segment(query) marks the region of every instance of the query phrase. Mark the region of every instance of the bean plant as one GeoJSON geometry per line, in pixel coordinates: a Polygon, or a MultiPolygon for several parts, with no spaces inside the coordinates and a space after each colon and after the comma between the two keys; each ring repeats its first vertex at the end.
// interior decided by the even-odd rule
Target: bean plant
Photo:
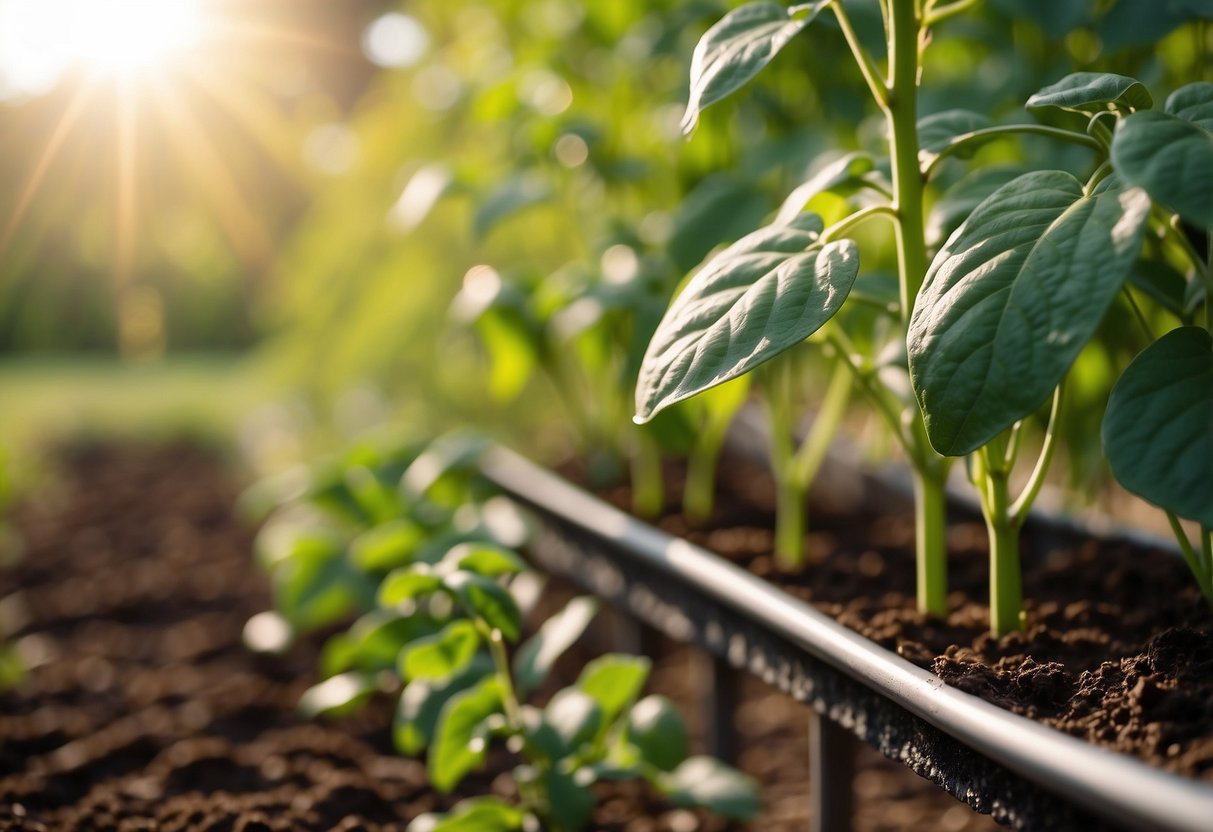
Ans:
{"type": "MultiPolygon", "coordinates": [[[[924,53],[939,44],[938,26],[976,3],[893,0],[880,3],[885,35],[883,67],[851,23],[847,2],[823,0],[790,7],[771,2],[753,2],[733,10],[703,36],[692,59],[690,98],[682,126],[690,133],[704,108],[727,97],[760,72],[786,45],[820,19],[831,14],[884,121],[888,155],[872,166],[888,169],[888,187],[874,177],[857,182],[866,199],[829,226],[814,212],[782,212],[775,221],[716,255],[696,273],[667,312],[648,347],[636,391],[636,419],[642,423],[670,405],[754,370],[810,338],[829,344],[897,438],[914,472],[918,607],[936,616],[947,613],[944,485],[953,457],[967,457],[990,533],[991,630],[998,635],[1022,626],[1018,531],[1041,486],[1054,453],[1065,375],[1118,297],[1137,309],[1129,278],[1164,298],[1185,326],[1158,339],[1129,369],[1114,393],[1103,433],[1113,467],[1129,488],[1202,524],[1198,546],[1183,538],[1184,550],[1206,594],[1209,576],[1210,391],[1207,333],[1192,326],[1197,308],[1208,307],[1209,258],[1191,240],[1207,242],[1213,178],[1209,84],[1193,83],[1176,90],[1158,112],[1143,83],[1111,73],[1074,73],[1037,92],[1025,103],[1035,113],[1061,112],[1061,124],[999,124],[983,113],[955,109],[919,116],[924,53]],[[940,201],[958,225],[932,258],[927,242],[927,189],[945,165],[985,144],[1025,134],[1086,150],[1079,174],[1047,169],[987,178],[963,200],[940,201]],[[859,275],[858,228],[875,221],[888,223],[896,251],[898,293],[888,312],[901,329],[898,373],[879,355],[861,353],[838,317],[859,275]],[[1051,398],[1044,438],[1025,486],[1013,497],[1010,484],[1026,425],[1051,398]],[[1155,416],[1139,426],[1133,415],[1147,398],[1155,416]],[[1141,258],[1147,230],[1157,239],[1141,258]],[[1171,380],[1162,394],[1150,381],[1171,380]]],[[[786,491],[790,482],[776,457],[776,481],[786,491]]],[[[773,430],[787,433],[787,419],[772,418],[773,430]]]]}
{"type": "Polygon", "coordinates": [[[410,756],[425,753],[430,784],[448,794],[487,762],[491,744],[500,743],[514,758],[515,801],[488,796],[466,800],[446,814],[425,814],[412,821],[412,832],[470,829],[493,831],[584,828],[596,803],[594,784],[602,780],[641,778],[677,806],[704,806],[726,817],[748,819],[759,807],[753,782],[710,756],[688,756],[687,730],[672,702],[658,695],[641,696],[650,668],[649,659],[610,653],[586,664],[574,684],[552,693],[542,707],[530,703],[544,690],[552,667],[595,619],[599,606],[591,598],[575,598],[523,640],[524,610],[535,605],[542,583],[512,546],[523,540],[526,522],[507,501],[483,492],[472,465],[483,443],[469,435],[452,435],[430,444],[410,443],[361,448],[303,478],[294,475],[261,492],[284,505],[266,524],[258,548],[274,580],[277,611],[255,616],[246,629],[246,638],[257,650],[283,650],[293,634],[355,620],[327,641],[320,660],[324,680],[303,693],[299,706],[305,715],[341,715],[356,709],[378,690],[400,690],[392,735],[399,751],[410,756]]]}

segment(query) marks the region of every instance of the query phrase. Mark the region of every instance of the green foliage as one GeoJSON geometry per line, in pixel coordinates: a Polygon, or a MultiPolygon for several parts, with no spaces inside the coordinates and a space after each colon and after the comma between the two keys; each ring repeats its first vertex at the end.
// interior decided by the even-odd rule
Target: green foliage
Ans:
{"type": "Polygon", "coordinates": [[[1205,329],[1189,326],[1174,329],[1147,347],[1130,363],[1113,389],[1103,423],[1103,437],[1110,464],[1118,480],[1130,490],[1157,505],[1213,529],[1213,480],[1208,463],[1213,457],[1213,337],[1205,329]]]}
{"type": "Polygon", "coordinates": [[[847,296],[859,268],[855,244],[848,240],[820,243],[821,218],[804,213],[785,225],[771,226],[747,236],[717,255],[694,277],[667,312],[648,346],[637,385],[636,420],[647,421],[663,408],[742,375],[807,338],[833,316],[847,296]]]}
{"type": "MultiPolygon", "coordinates": [[[[541,709],[525,699],[543,686],[552,668],[593,622],[599,605],[589,598],[574,598],[513,650],[523,630],[523,612],[515,586],[527,570],[508,533],[493,535],[489,500],[471,470],[479,445],[464,435],[381,455],[352,455],[337,465],[323,465],[309,477],[310,487],[281,492],[285,506],[270,517],[261,541],[262,565],[276,575],[319,560],[356,576],[373,590],[350,601],[362,613],[347,630],[330,638],[321,657],[326,678],[303,693],[299,709],[308,716],[342,716],[355,710],[375,694],[399,689],[392,739],[403,754],[426,754],[428,776],[435,789],[447,793],[459,788],[469,774],[482,768],[495,742],[517,757],[514,772],[520,799],[516,807],[491,797],[465,802],[449,814],[418,817],[412,829],[523,829],[577,830],[585,827],[597,802],[592,787],[600,778],[640,778],[681,805],[718,805],[731,817],[758,803],[753,783],[723,766],[713,776],[716,787],[683,788],[670,780],[687,757],[685,726],[667,701],[653,696],[637,702],[648,674],[648,659],[608,654],[587,664],[574,684],[555,692],[541,709]],[[382,540],[408,528],[408,546],[389,546],[392,557],[366,557],[368,529],[384,529],[382,540]],[[400,516],[386,516],[381,509],[391,503],[400,516]],[[736,796],[748,790],[749,802],[736,796]]],[[[301,616],[291,582],[279,583],[276,619],[249,623],[250,632],[276,622],[289,633],[333,624],[339,618],[301,616]]],[[[280,643],[262,635],[263,649],[281,649],[280,643]]]]}
{"type": "Polygon", "coordinates": [[[702,109],[724,98],[756,76],[790,40],[806,27],[826,4],[814,3],[790,9],[775,2],[753,2],[738,8],[726,15],[701,38],[695,50],[691,63],[689,100],[681,125],[684,132],[691,132],[697,123],[702,109]],[[797,16],[797,12],[807,12],[806,16],[797,16]]]}
{"type": "Polygon", "coordinates": [[[1151,203],[1143,192],[1105,180],[1088,192],[1072,175],[1057,170],[1028,173],[1003,186],[979,205],[935,257],[917,301],[907,334],[909,370],[924,413],[928,435],[935,449],[947,455],[969,454],[1036,410],[1047,400],[1114,301],[1136,260],[1151,203]]]}

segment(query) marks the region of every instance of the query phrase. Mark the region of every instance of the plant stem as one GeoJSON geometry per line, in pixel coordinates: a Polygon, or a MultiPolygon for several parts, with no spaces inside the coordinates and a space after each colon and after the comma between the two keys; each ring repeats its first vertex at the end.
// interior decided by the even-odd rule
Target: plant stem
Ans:
{"type": "Polygon", "coordinates": [[[990,566],[989,581],[990,603],[990,626],[993,636],[999,637],[1021,628],[1023,623],[1022,583],[1019,548],[1020,541],[1019,524],[1008,510],[1008,472],[1001,469],[993,470],[987,461],[986,475],[987,483],[987,499],[983,503],[990,544],[990,566]]]}
{"type": "Polygon", "coordinates": [[[683,496],[683,514],[691,523],[701,523],[707,520],[713,511],[718,462],[723,436],[717,436],[715,432],[707,431],[695,441],[688,456],[686,480],[683,496]]]}
{"type": "MultiPolygon", "coordinates": [[[[1042,447],[1035,466],[1024,489],[1009,510],[1011,518],[1017,525],[1022,523],[1041,488],[1055,451],[1058,432],[1060,414],[1064,399],[1065,380],[1064,376],[1054,392],[1049,418],[1042,447]]],[[[1008,472],[1014,461],[1014,454],[1005,462],[1008,472]]]]}
{"type": "Polygon", "coordinates": [[[1205,527],[1201,528],[1202,539],[1199,551],[1193,547],[1178,518],[1173,512],[1166,510],[1165,512],[1177,543],[1204,596],[1213,606],[1213,543],[1210,539],[1210,531],[1205,527]]]}
{"type": "Polygon", "coordinates": [[[811,485],[824,460],[831,442],[843,420],[850,397],[852,385],[849,371],[840,362],[834,367],[825,395],[807,436],[795,453],[791,466],[794,478],[806,490],[811,485]]]}
{"type": "Polygon", "coordinates": [[[806,489],[791,476],[786,476],[791,472],[785,472],[785,476],[776,476],[777,495],[775,541],[775,556],[778,563],[785,568],[791,570],[800,570],[804,565],[804,541],[807,523],[807,511],[805,505],[806,489]]]}
{"type": "Polygon", "coordinates": [[[654,517],[660,514],[664,506],[664,484],[660,448],[654,439],[642,428],[634,428],[635,440],[630,459],[633,511],[640,517],[654,517]]]}
{"type": "Polygon", "coordinates": [[[894,188],[894,205],[899,221],[895,227],[903,318],[908,322],[927,267],[925,245],[923,201],[923,179],[918,165],[917,98],[920,22],[913,2],[892,2],[889,50],[890,80],[887,101],[883,102],[891,141],[891,171],[894,188]]]}
{"type": "Polygon", "coordinates": [[[878,204],[866,207],[842,219],[824,230],[819,239],[824,244],[841,236],[847,231],[861,224],[873,216],[883,215],[891,218],[896,222],[896,212],[892,206],[884,204],[878,204]]]}
{"type": "MultiPolygon", "coordinates": [[[[840,1],[834,0],[831,6],[840,28],[873,98],[882,106],[886,104],[890,91],[881,80],[874,63],[862,46],[840,1]]],[[[893,0],[893,5],[912,5],[909,0],[893,0]]]]}
{"type": "Polygon", "coordinates": [[[959,151],[969,144],[989,141],[991,137],[1016,134],[1031,134],[1044,136],[1085,146],[1101,153],[1105,150],[1099,141],[1086,134],[1043,125],[1029,124],[1010,124],[980,129],[956,136],[931,157],[923,169],[923,176],[928,178],[942,160],[959,151]]]}
{"type": "Polygon", "coordinates": [[[946,616],[947,612],[946,514],[946,495],[942,479],[917,472],[914,480],[916,555],[916,586],[919,612],[940,617],[946,616]]]}
{"type": "MultiPolygon", "coordinates": [[[[889,79],[887,100],[882,103],[890,136],[894,203],[899,219],[895,226],[902,324],[908,325],[927,269],[924,223],[923,177],[918,164],[917,91],[920,67],[921,22],[916,1],[902,0],[891,3],[889,37],[889,79]]],[[[920,409],[914,407],[910,429],[910,455],[914,465],[916,504],[916,551],[919,609],[939,616],[946,615],[946,523],[944,489],[947,462],[930,447],[920,409]]]]}
{"type": "Polygon", "coordinates": [[[797,480],[794,469],[794,448],[791,386],[789,369],[785,359],[775,361],[766,374],[767,384],[763,385],[763,399],[768,411],[770,430],[770,453],[776,489],[775,557],[780,564],[789,569],[799,569],[803,564],[803,540],[806,524],[805,489],[797,480]]]}

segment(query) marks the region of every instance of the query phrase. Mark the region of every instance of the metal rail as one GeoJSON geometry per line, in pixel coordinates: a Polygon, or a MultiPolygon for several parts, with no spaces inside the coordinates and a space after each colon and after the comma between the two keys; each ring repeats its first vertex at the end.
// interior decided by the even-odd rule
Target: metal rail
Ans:
{"type": "Polygon", "coordinates": [[[1089,829],[1107,826],[1200,832],[1213,829],[1213,787],[1163,771],[1065,735],[945,685],[939,678],[878,646],[809,606],[707,551],[639,522],[511,451],[495,446],[482,459],[482,472],[509,495],[539,512],[545,528],[533,550],[542,567],[572,578],[591,590],[621,605],[678,640],[702,644],[735,666],[747,668],[975,807],[1019,829],[1089,829]]]}

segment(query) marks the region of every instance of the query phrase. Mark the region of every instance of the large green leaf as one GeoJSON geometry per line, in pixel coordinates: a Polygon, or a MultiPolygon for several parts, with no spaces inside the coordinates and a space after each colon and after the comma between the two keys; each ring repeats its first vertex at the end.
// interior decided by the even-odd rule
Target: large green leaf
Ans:
{"type": "Polygon", "coordinates": [[[916,303],[907,338],[909,366],[914,389],[924,412],[929,440],[939,452],[953,456],[969,453],[1036,409],[1049,397],[1111,304],[1136,260],[1151,202],[1140,189],[1122,187],[1112,178],[1105,180],[1089,195],[1070,173],[1040,170],[1015,179],[980,204],[935,257],[916,303]]]}
{"type": "Polygon", "coordinates": [[[1175,90],[1166,100],[1164,110],[1168,113],[1191,122],[1209,131],[1213,131],[1213,82],[1194,82],[1175,90]]]}
{"type": "Polygon", "coordinates": [[[1144,188],[1153,199],[1168,206],[1190,221],[1206,227],[1213,227],[1213,132],[1192,121],[1166,113],[1150,111],[1137,113],[1123,120],[1117,127],[1111,149],[1111,157],[1118,173],[1127,182],[1144,188]]]}
{"type": "Polygon", "coordinates": [[[658,781],[661,788],[676,804],[684,806],[702,806],[724,817],[743,820],[753,817],[762,806],[757,787],[753,781],[738,771],[711,757],[697,756],[687,759],[672,772],[664,775],[658,781]]]}
{"type": "Polygon", "coordinates": [[[485,720],[503,710],[502,688],[496,677],[488,677],[478,684],[453,696],[445,703],[439,716],[427,762],[428,773],[431,782],[440,792],[449,792],[469,773],[482,765],[487,753],[489,730],[485,720]]]}
{"type": "Polygon", "coordinates": [[[753,2],[733,10],[708,30],[698,43],[692,58],[688,104],[681,125],[686,134],[693,130],[703,109],[727,96],[757,75],[789,41],[809,24],[826,3],[816,3],[794,9],[772,2],[753,2]],[[802,16],[795,16],[795,12],[808,12],[802,16]]]}
{"type": "Polygon", "coordinates": [[[1213,528],[1213,338],[1205,329],[1189,326],[1172,330],[1143,351],[1128,366],[1112,391],[1102,428],[1105,451],[1115,476],[1128,490],[1179,515],[1213,528]]]}
{"type": "Polygon", "coordinates": [[[532,690],[544,680],[555,662],[583,633],[598,612],[598,604],[593,598],[579,597],[573,599],[558,613],[547,620],[535,635],[522,644],[515,654],[513,661],[515,684],[521,696],[532,690]]]}
{"type": "Polygon", "coordinates": [[[1030,108],[1054,107],[1089,114],[1112,110],[1126,112],[1149,109],[1153,102],[1149,92],[1142,83],[1130,77],[1109,73],[1075,72],[1033,94],[1025,105],[1030,108]]]}
{"type": "Polygon", "coordinates": [[[764,228],[748,235],[713,258],[691,281],[670,307],[654,335],[642,363],[636,391],[636,421],[642,424],[666,407],[743,374],[804,340],[835,314],[849,292],[858,270],[857,246],[850,239],[819,245],[821,219],[812,214],[802,214],[786,224],[764,228]]]}

